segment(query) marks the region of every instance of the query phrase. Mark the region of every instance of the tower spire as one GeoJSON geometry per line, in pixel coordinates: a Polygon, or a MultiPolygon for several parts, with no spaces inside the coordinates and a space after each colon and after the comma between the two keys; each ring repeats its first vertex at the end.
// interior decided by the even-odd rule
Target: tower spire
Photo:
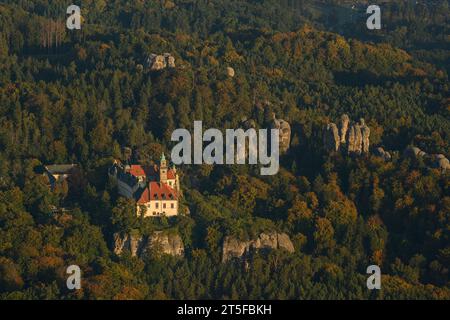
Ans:
{"type": "Polygon", "coordinates": [[[160,175],[160,182],[162,183],[166,183],[167,181],[167,170],[168,172],[167,164],[164,153],[162,153],[160,163],[159,173],[160,175]]]}

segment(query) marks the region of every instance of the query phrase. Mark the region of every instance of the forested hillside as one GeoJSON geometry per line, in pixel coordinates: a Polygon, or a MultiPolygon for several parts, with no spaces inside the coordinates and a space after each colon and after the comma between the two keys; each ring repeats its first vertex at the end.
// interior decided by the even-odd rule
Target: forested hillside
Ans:
{"type": "Polygon", "coordinates": [[[346,19],[346,2],[253,0],[164,0],[150,1],[100,0],[80,1],[83,19],[82,30],[66,30],[66,0],[0,0],[0,299],[424,299],[450,299],[450,171],[432,167],[421,158],[404,157],[403,152],[409,145],[450,158],[450,106],[449,85],[450,45],[449,1],[415,4],[408,1],[386,4],[382,30],[364,30],[365,18],[346,19]],[[280,157],[281,167],[276,176],[260,176],[257,166],[181,165],[183,215],[172,218],[137,218],[134,204],[119,196],[107,173],[114,159],[125,159],[124,147],[132,148],[135,162],[149,164],[158,161],[163,151],[168,156],[174,143],[169,140],[175,128],[192,129],[194,120],[202,120],[205,128],[240,128],[246,120],[253,120],[257,128],[267,128],[273,113],[289,122],[293,132],[289,150],[280,157]],[[354,120],[364,118],[371,131],[371,152],[360,157],[325,150],[322,133],[328,122],[336,122],[344,113],[354,120]],[[144,257],[114,254],[114,234],[150,234],[157,229],[179,234],[184,244],[184,258],[156,254],[144,257]],[[282,250],[258,251],[244,258],[222,262],[223,240],[229,236],[243,241],[254,239],[264,232],[278,232],[288,234],[296,252],[282,250]],[[78,163],[82,173],[70,185],[51,190],[39,169],[44,164],[78,163]],[[146,62],[150,53],[167,53],[175,57],[176,67],[152,72],[146,62]],[[66,286],[66,268],[74,263],[83,271],[82,290],[69,291],[66,286]],[[366,290],[366,267],[372,264],[382,267],[382,290],[366,290]],[[372,152],[377,146],[391,151],[392,159],[386,162],[372,152]],[[226,72],[233,67],[234,76],[226,72]]]}

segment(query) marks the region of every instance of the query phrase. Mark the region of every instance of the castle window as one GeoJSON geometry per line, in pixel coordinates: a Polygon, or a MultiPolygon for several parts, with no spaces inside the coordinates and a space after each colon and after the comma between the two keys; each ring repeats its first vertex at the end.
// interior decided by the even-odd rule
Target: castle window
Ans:
{"type": "Polygon", "coordinates": [[[173,210],[174,208],[174,204],[172,202],[171,207],[173,210]]]}
{"type": "Polygon", "coordinates": [[[166,204],[164,202],[163,204],[163,208],[165,209],[166,208],[166,204]]]}
{"type": "Polygon", "coordinates": [[[159,207],[159,203],[156,203],[155,206],[156,209],[160,208],[159,207]]]}

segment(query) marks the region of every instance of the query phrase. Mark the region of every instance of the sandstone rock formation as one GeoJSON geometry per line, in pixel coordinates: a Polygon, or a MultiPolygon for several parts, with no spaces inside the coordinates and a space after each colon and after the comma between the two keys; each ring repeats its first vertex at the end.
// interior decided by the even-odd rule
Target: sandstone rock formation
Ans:
{"type": "Polygon", "coordinates": [[[280,130],[279,131],[279,144],[280,154],[287,152],[290,146],[291,134],[291,128],[290,124],[286,121],[281,119],[277,119],[275,114],[273,112],[272,117],[273,115],[273,120],[271,126],[271,128],[280,130]]]}
{"type": "Polygon", "coordinates": [[[356,143],[355,142],[356,138],[355,127],[353,126],[349,129],[348,133],[347,142],[347,151],[349,154],[355,152],[356,147],[356,143]]]}
{"type": "Polygon", "coordinates": [[[164,68],[166,67],[166,64],[164,56],[160,55],[152,54],[149,57],[148,61],[147,61],[149,66],[152,71],[165,69],[164,68]]]}
{"type": "Polygon", "coordinates": [[[327,150],[337,152],[339,149],[341,140],[339,135],[339,131],[337,127],[334,123],[331,123],[327,125],[326,130],[324,136],[324,143],[327,150]]]}
{"type": "Polygon", "coordinates": [[[241,241],[233,237],[225,237],[223,244],[223,249],[222,262],[226,262],[233,258],[239,258],[244,256],[253,250],[268,249],[283,249],[291,253],[295,251],[294,247],[288,235],[284,233],[279,233],[273,232],[271,233],[261,233],[257,239],[248,241],[241,241]]]}
{"type": "MultiPolygon", "coordinates": [[[[359,122],[351,123],[348,116],[344,113],[339,120],[339,127],[334,123],[328,123],[324,130],[323,137],[325,149],[329,152],[336,152],[340,150],[344,150],[349,154],[354,154],[359,155],[364,154],[368,154],[370,150],[370,135],[371,131],[362,117],[359,122]]],[[[450,161],[444,154],[428,154],[417,147],[413,146],[408,146],[403,153],[403,157],[413,159],[423,159],[425,165],[429,168],[434,168],[445,172],[450,169],[450,161]]],[[[398,151],[387,152],[382,147],[378,147],[373,151],[374,155],[381,158],[385,161],[391,161],[394,155],[398,155],[398,151]]]]}
{"type": "Polygon", "coordinates": [[[382,147],[375,148],[374,155],[380,157],[385,161],[390,161],[392,158],[391,154],[383,149],[382,147]]]}
{"type": "Polygon", "coordinates": [[[416,147],[412,146],[410,146],[406,148],[404,152],[404,156],[407,157],[415,159],[426,156],[427,154],[420,149],[416,147]]]}
{"type": "Polygon", "coordinates": [[[256,128],[257,125],[255,120],[251,119],[246,119],[248,118],[244,117],[241,120],[241,124],[243,128],[243,129],[247,130],[251,128],[256,128]]]}
{"type": "Polygon", "coordinates": [[[362,142],[362,153],[369,153],[370,141],[370,128],[365,124],[365,120],[364,119],[360,119],[361,130],[362,142]]]}
{"type": "Polygon", "coordinates": [[[114,241],[113,246],[113,250],[116,255],[121,255],[126,251],[130,252],[132,256],[144,257],[152,252],[155,252],[159,254],[163,254],[175,256],[184,256],[184,246],[180,236],[176,234],[169,234],[161,231],[157,231],[149,236],[135,236],[131,234],[121,234],[117,233],[113,235],[114,241]]]}
{"type": "Polygon", "coordinates": [[[417,159],[422,158],[427,166],[432,168],[439,169],[443,172],[450,170],[450,161],[442,154],[428,154],[417,147],[413,146],[408,146],[405,150],[403,154],[404,157],[417,160],[417,159]]]}
{"type": "Polygon", "coordinates": [[[353,125],[355,133],[354,147],[354,151],[353,152],[359,155],[360,154],[362,153],[362,141],[363,141],[362,137],[361,126],[357,123],[353,125]]]}
{"type": "Polygon", "coordinates": [[[117,255],[121,255],[125,247],[130,248],[129,241],[129,236],[127,235],[122,236],[118,233],[115,233],[113,236],[113,252],[117,255]]]}
{"type": "Polygon", "coordinates": [[[142,255],[144,255],[152,251],[152,250],[157,252],[161,254],[165,254],[175,256],[184,256],[184,246],[181,237],[178,235],[170,235],[161,231],[157,231],[152,234],[148,239],[147,244],[143,249],[142,255]]]}
{"type": "Polygon", "coordinates": [[[440,169],[443,171],[450,170],[450,161],[445,156],[441,154],[436,154],[438,155],[432,155],[433,161],[433,167],[439,169],[440,169]]]}
{"type": "Polygon", "coordinates": [[[114,241],[114,246],[113,250],[115,254],[120,255],[125,251],[125,250],[130,252],[132,256],[135,256],[141,251],[142,247],[142,238],[130,234],[126,234],[122,235],[118,233],[117,233],[113,235],[114,241]]]}
{"type": "Polygon", "coordinates": [[[175,68],[175,59],[172,55],[168,53],[164,53],[163,55],[159,55],[155,54],[151,53],[153,54],[150,54],[147,60],[147,64],[151,71],[158,71],[167,68],[175,68]]]}
{"type": "Polygon", "coordinates": [[[350,120],[347,114],[345,114],[341,116],[341,117],[339,125],[339,132],[341,140],[340,142],[343,144],[347,143],[346,142],[346,138],[350,120]]]}
{"type": "Polygon", "coordinates": [[[227,75],[232,78],[235,76],[235,70],[231,67],[227,67],[227,75]]]}
{"type": "Polygon", "coordinates": [[[175,58],[169,53],[164,53],[164,57],[167,65],[167,67],[171,68],[175,68],[176,67],[175,62],[175,58]]]}
{"type": "Polygon", "coordinates": [[[370,128],[365,123],[364,119],[360,119],[360,122],[351,124],[348,116],[344,113],[339,122],[339,127],[333,123],[329,123],[326,128],[324,134],[324,144],[327,151],[332,152],[336,152],[340,149],[345,149],[348,154],[355,154],[359,155],[363,153],[368,153],[370,146],[370,128]]]}

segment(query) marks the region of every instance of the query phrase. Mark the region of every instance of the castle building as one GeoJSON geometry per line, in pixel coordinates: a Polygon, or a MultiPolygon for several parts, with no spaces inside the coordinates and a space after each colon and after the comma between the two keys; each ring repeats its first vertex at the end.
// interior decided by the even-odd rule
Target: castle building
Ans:
{"type": "Polygon", "coordinates": [[[166,160],[164,154],[162,154],[159,166],[125,165],[116,160],[113,165],[109,170],[109,174],[117,184],[119,194],[124,197],[136,200],[136,210],[137,214],[146,217],[173,216],[178,215],[180,190],[179,178],[175,166],[169,168],[166,160]]]}

